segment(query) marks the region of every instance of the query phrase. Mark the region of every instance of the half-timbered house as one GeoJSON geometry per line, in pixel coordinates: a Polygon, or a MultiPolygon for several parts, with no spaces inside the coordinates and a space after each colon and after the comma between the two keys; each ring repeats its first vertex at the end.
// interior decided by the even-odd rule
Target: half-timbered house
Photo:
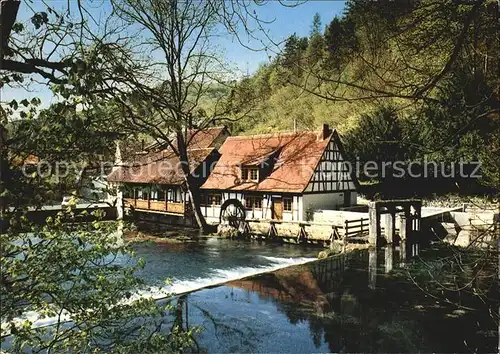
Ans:
{"type": "MultiPolygon", "coordinates": [[[[181,163],[177,155],[172,148],[159,145],[152,145],[148,148],[142,149],[123,161],[119,161],[107,178],[108,182],[118,186],[120,191],[118,200],[123,200],[123,208],[128,209],[133,209],[139,212],[154,213],[183,217],[189,216],[190,205],[181,163]]],[[[188,142],[187,151],[189,166],[193,179],[199,186],[204,183],[212,168],[220,155],[218,149],[225,140],[229,134],[225,127],[215,127],[204,130],[188,132],[188,142]]],[[[116,155],[120,155],[119,150],[116,155]]]]}
{"type": "Polygon", "coordinates": [[[208,222],[217,222],[224,211],[230,204],[243,209],[245,219],[273,219],[289,221],[302,221],[309,220],[313,212],[320,209],[337,209],[357,204],[357,182],[345,159],[345,155],[338,133],[325,125],[321,131],[312,131],[245,136],[229,136],[219,150],[221,155],[210,175],[202,186],[203,200],[202,210],[208,222]]]}

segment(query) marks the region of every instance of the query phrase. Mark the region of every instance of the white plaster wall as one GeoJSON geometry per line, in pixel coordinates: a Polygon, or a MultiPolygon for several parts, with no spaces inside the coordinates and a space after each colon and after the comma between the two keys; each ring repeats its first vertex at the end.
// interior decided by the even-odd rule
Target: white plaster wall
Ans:
{"type": "Polygon", "coordinates": [[[363,218],[368,218],[368,213],[354,212],[334,210],[321,210],[314,213],[313,221],[318,222],[328,222],[333,223],[336,225],[343,225],[346,220],[355,220],[363,218]]]}
{"type": "Polygon", "coordinates": [[[344,201],[344,193],[319,193],[317,194],[307,194],[303,195],[303,217],[305,221],[307,211],[310,210],[314,211],[319,210],[333,210],[343,205],[344,201]]]}
{"type": "Polygon", "coordinates": [[[218,220],[220,216],[220,212],[221,208],[220,206],[202,206],[201,208],[203,213],[206,218],[217,218],[217,220],[218,220]]]}
{"type": "Polygon", "coordinates": [[[283,220],[286,221],[292,221],[294,220],[293,215],[293,211],[291,212],[283,211],[283,220]]]}
{"type": "Polygon", "coordinates": [[[266,211],[265,215],[264,215],[266,219],[272,219],[272,197],[269,195],[268,194],[265,198],[266,211]]]}
{"type": "Polygon", "coordinates": [[[297,196],[294,197],[294,201],[296,197],[298,207],[297,214],[297,220],[300,221],[305,221],[304,209],[303,204],[303,196],[297,196]]]}
{"type": "MultiPolygon", "coordinates": [[[[272,219],[272,194],[267,194],[263,196],[261,209],[245,210],[246,218],[249,219],[272,219]]],[[[302,196],[293,196],[293,201],[292,212],[287,212],[283,211],[283,220],[288,221],[298,221],[303,220],[303,205],[302,196]]],[[[220,217],[221,207],[219,206],[202,206],[202,212],[208,222],[218,222],[220,217]]],[[[245,193],[235,192],[224,192],[222,195],[222,204],[229,199],[238,199],[245,207],[245,193]]],[[[278,196],[282,195],[275,195],[278,196]]]]}

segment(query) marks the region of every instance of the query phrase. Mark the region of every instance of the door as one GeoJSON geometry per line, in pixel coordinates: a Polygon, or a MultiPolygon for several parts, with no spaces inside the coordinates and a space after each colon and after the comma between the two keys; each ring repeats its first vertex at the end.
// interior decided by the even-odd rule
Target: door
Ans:
{"type": "Polygon", "coordinates": [[[283,216],[283,206],[282,199],[280,198],[275,198],[277,199],[273,199],[273,208],[274,214],[273,218],[277,220],[282,220],[283,216]]]}

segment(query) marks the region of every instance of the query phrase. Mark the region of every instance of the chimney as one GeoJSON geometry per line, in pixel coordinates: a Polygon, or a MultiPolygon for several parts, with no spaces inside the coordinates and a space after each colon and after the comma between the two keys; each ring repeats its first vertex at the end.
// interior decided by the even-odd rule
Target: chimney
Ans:
{"type": "Polygon", "coordinates": [[[330,129],[328,124],[323,124],[322,133],[322,138],[323,140],[328,138],[332,132],[330,129]]]}

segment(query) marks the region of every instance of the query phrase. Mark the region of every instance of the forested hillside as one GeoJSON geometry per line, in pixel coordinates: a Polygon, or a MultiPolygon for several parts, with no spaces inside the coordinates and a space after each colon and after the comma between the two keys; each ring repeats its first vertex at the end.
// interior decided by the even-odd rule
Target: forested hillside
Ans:
{"type": "Polygon", "coordinates": [[[418,161],[424,159],[442,162],[481,160],[483,170],[482,184],[492,186],[499,186],[500,124],[498,109],[499,68],[498,9],[497,1],[484,1],[458,4],[454,1],[409,0],[389,1],[349,0],[342,18],[321,18],[318,13],[312,20],[311,31],[308,37],[301,38],[293,34],[287,39],[282,52],[269,63],[262,65],[254,75],[244,78],[232,96],[233,104],[244,109],[248,101],[257,106],[252,115],[236,124],[235,130],[247,133],[316,128],[325,122],[340,130],[351,158],[362,161],[418,161]]]}

